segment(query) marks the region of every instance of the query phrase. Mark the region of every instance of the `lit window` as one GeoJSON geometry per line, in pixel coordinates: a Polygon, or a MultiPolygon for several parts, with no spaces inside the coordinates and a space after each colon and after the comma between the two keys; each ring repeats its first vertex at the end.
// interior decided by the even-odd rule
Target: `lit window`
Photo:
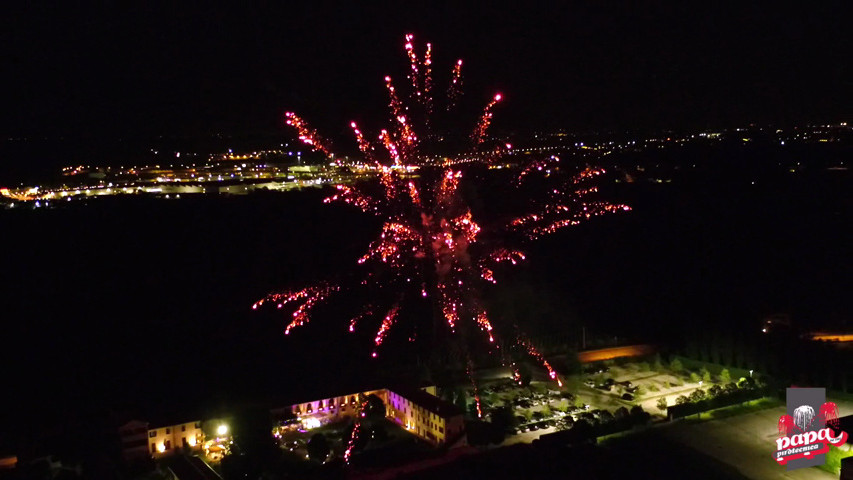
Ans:
{"type": "Polygon", "coordinates": [[[157,433],[156,430],[151,430],[153,431],[149,431],[149,438],[153,438],[156,437],[157,433]]]}

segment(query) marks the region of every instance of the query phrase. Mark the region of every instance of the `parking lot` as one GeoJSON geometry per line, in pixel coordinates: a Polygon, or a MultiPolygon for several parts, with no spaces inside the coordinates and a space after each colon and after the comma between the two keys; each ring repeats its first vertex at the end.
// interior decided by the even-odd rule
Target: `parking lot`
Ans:
{"type": "Polygon", "coordinates": [[[490,371],[481,388],[481,397],[487,413],[501,406],[511,407],[516,431],[504,443],[529,442],[546,433],[554,432],[560,427],[569,427],[578,419],[586,419],[592,423],[605,422],[617,415],[638,406],[653,416],[664,417],[664,412],[657,406],[661,399],[665,399],[668,405],[674,405],[679,396],[688,397],[699,389],[705,390],[714,385],[724,386],[725,382],[716,375],[702,380],[685,369],[675,373],[666,365],[657,364],[656,368],[646,362],[637,361],[618,365],[613,362],[600,363],[586,366],[583,374],[563,377],[563,387],[559,387],[551,380],[532,381],[526,388],[518,385],[508,379],[510,372],[490,371]]]}

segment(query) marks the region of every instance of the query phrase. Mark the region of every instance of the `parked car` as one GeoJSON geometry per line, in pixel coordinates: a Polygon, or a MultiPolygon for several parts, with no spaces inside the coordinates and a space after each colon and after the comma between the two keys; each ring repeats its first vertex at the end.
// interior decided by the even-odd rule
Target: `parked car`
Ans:
{"type": "Polygon", "coordinates": [[[634,396],[632,394],[628,393],[624,393],[621,397],[623,400],[632,401],[634,400],[634,396]]]}
{"type": "Polygon", "coordinates": [[[614,379],[612,378],[607,378],[604,382],[605,385],[612,386],[616,383],[614,379]]]}
{"type": "Polygon", "coordinates": [[[589,387],[594,387],[595,385],[594,381],[590,380],[586,380],[585,382],[584,380],[584,384],[589,387]]]}

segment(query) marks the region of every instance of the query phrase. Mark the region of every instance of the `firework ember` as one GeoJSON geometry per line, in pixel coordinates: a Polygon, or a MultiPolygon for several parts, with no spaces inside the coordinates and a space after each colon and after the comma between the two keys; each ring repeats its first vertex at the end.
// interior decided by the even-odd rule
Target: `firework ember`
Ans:
{"type": "Polygon", "coordinates": [[[286,124],[296,129],[298,134],[298,139],[307,145],[311,146],[313,150],[318,150],[327,155],[331,155],[331,151],[325,146],[322,139],[317,133],[309,127],[307,123],[293,112],[286,112],[285,116],[286,118],[286,124]]]}
{"type": "Polygon", "coordinates": [[[462,94],[462,61],[460,58],[454,66],[452,72],[452,76],[448,90],[447,97],[448,97],[447,110],[449,110],[456,106],[459,98],[462,94]]]}
{"type": "Polygon", "coordinates": [[[486,106],[476,126],[472,135],[472,139],[475,146],[476,146],[483,142],[486,133],[491,123],[491,120],[493,116],[492,109],[496,104],[502,100],[502,94],[496,94],[490,102],[486,106]]]}

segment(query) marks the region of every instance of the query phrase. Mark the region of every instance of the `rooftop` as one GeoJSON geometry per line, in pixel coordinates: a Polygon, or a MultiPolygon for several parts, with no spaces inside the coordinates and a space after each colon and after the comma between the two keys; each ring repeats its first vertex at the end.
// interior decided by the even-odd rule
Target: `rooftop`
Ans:
{"type": "Polygon", "coordinates": [[[462,415],[463,411],[455,405],[439,398],[420,389],[410,388],[405,387],[399,388],[391,388],[387,389],[411,401],[421,407],[442,417],[447,418],[458,415],[462,415]]]}

